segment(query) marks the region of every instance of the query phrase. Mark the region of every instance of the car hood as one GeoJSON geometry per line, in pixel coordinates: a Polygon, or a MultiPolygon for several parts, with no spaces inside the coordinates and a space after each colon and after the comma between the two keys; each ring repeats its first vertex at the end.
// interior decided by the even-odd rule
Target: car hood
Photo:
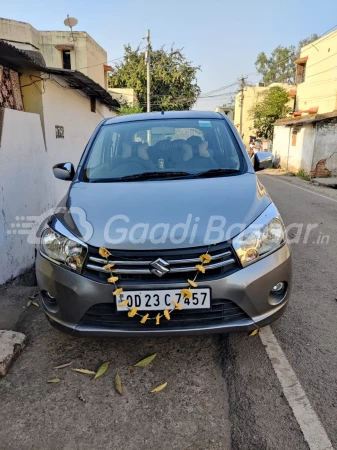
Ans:
{"type": "Polygon", "coordinates": [[[56,215],[74,235],[93,246],[130,250],[186,248],[206,245],[224,241],[232,238],[249,225],[267,208],[271,201],[266,191],[254,174],[248,173],[242,175],[197,179],[103,183],[92,183],[76,182],[71,185],[68,195],[65,199],[66,212],[56,215]]]}

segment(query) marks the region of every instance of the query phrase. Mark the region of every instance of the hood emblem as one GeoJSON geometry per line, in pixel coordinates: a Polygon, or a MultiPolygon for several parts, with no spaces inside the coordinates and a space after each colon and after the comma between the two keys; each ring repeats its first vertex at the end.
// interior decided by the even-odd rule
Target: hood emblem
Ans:
{"type": "Polygon", "coordinates": [[[161,277],[170,271],[170,267],[168,262],[165,260],[161,258],[159,258],[154,261],[150,263],[150,269],[151,273],[155,274],[156,276],[161,277]]]}

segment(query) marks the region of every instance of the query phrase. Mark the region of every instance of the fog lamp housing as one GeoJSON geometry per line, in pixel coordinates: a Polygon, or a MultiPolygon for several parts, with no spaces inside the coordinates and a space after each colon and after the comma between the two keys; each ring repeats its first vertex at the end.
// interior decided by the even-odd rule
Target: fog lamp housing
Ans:
{"type": "Polygon", "coordinates": [[[284,292],[285,288],[285,283],[283,282],[279,282],[272,288],[271,292],[274,294],[282,294],[284,292]]]}

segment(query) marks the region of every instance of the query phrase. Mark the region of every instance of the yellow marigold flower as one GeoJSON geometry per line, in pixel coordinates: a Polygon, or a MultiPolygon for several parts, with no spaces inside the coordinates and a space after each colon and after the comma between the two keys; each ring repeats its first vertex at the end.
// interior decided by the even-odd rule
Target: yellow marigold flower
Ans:
{"type": "Polygon", "coordinates": [[[150,314],[145,314],[147,315],[144,315],[140,322],[141,324],[145,324],[148,319],[149,315],[150,314]]]}
{"type": "Polygon", "coordinates": [[[183,308],[180,304],[174,301],[173,302],[173,303],[176,309],[178,310],[182,310],[183,308]]]}
{"type": "Polygon", "coordinates": [[[203,264],[207,264],[210,263],[211,259],[211,256],[208,254],[203,254],[200,256],[200,260],[203,264]]]}
{"type": "Polygon", "coordinates": [[[117,288],[113,293],[113,295],[118,296],[116,295],[120,295],[123,291],[123,288],[117,288]]]}
{"type": "Polygon", "coordinates": [[[205,269],[206,271],[205,267],[204,267],[201,265],[196,265],[195,268],[199,271],[203,273],[205,273],[205,269]]]}
{"type": "Polygon", "coordinates": [[[137,312],[138,308],[134,307],[133,309],[132,307],[132,310],[128,312],[128,317],[132,318],[133,317],[137,314],[137,312]]]}
{"type": "Polygon", "coordinates": [[[110,283],[116,283],[119,279],[119,277],[118,276],[114,276],[109,278],[106,280],[110,283]]]}
{"type": "Polygon", "coordinates": [[[107,271],[111,271],[115,264],[111,263],[108,264],[103,266],[103,270],[104,269],[107,271]]]}
{"type": "Polygon", "coordinates": [[[185,299],[186,298],[191,298],[192,296],[192,292],[188,289],[182,289],[181,292],[185,299]]]}
{"type": "Polygon", "coordinates": [[[125,300],[123,301],[119,303],[118,302],[118,306],[122,307],[127,306],[127,305],[129,301],[127,300],[125,300]]]}
{"type": "Polygon", "coordinates": [[[156,325],[159,325],[160,324],[160,320],[161,316],[159,312],[156,317],[156,325]]]}
{"type": "Polygon", "coordinates": [[[188,282],[190,286],[196,288],[198,286],[196,282],[192,280],[188,279],[188,282]]]}
{"type": "Polygon", "coordinates": [[[111,254],[106,248],[101,247],[100,249],[99,247],[99,253],[102,257],[107,258],[107,257],[112,255],[111,254]]]}
{"type": "Polygon", "coordinates": [[[167,320],[170,320],[170,315],[169,310],[165,309],[164,311],[164,315],[167,320]]]}

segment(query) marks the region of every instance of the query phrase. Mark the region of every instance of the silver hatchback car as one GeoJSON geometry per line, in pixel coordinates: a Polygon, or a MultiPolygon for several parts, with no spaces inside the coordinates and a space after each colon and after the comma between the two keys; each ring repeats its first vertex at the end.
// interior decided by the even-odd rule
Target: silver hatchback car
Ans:
{"type": "Polygon", "coordinates": [[[79,335],[110,336],[151,336],[252,331],[271,323],[281,316],[286,308],[291,287],[292,271],[291,256],[282,219],[255,172],[272,164],[272,154],[258,153],[251,162],[234,126],[223,114],[209,112],[189,111],[142,114],[106,119],[97,127],[84,152],[76,172],[71,163],[57,164],[53,169],[56,178],[71,181],[68,193],[41,231],[37,255],[36,272],[46,315],[51,324],[63,331],[79,335]]]}

